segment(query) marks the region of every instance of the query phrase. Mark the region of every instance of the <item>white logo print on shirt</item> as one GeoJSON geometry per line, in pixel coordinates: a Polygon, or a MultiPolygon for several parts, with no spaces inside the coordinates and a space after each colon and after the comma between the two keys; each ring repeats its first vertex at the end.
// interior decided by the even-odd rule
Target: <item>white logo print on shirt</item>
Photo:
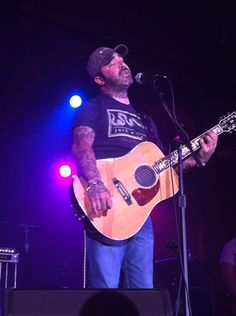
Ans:
{"type": "Polygon", "coordinates": [[[108,137],[112,137],[123,136],[135,139],[142,140],[147,136],[144,133],[144,127],[139,116],[135,114],[124,111],[113,109],[107,109],[108,117],[108,137]]]}

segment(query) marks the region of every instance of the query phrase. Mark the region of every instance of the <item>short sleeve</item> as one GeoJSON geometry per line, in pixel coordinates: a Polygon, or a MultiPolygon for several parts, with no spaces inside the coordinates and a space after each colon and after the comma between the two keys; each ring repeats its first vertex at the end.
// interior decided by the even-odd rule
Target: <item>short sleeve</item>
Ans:
{"type": "Polygon", "coordinates": [[[99,114],[99,106],[98,102],[94,101],[96,100],[94,99],[87,101],[82,107],[78,109],[78,112],[72,125],[72,129],[78,126],[87,126],[95,130],[97,122],[98,122],[99,114]]]}

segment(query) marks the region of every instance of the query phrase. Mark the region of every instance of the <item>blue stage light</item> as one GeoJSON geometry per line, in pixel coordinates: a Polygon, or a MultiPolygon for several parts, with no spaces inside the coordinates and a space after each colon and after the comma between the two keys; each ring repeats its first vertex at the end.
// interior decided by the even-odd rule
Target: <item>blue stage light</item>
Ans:
{"type": "Polygon", "coordinates": [[[78,95],[74,95],[70,98],[70,102],[69,100],[71,107],[75,108],[79,107],[82,103],[82,100],[80,96],[78,95]]]}

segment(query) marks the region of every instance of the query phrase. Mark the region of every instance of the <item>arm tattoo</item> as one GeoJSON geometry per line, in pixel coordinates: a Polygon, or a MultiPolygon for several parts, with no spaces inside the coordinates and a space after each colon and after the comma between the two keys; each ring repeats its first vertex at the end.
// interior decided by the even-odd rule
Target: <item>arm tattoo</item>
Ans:
{"type": "Polygon", "coordinates": [[[93,142],[94,142],[94,138],[95,134],[94,130],[89,127],[85,126],[79,126],[74,129],[74,144],[75,142],[79,144],[82,143],[82,144],[86,142],[92,146],[93,142]]]}
{"type": "Polygon", "coordinates": [[[183,162],[183,167],[184,171],[191,169],[195,166],[196,163],[194,158],[191,156],[189,157],[185,160],[183,162]]]}
{"type": "Polygon", "coordinates": [[[89,127],[85,126],[82,126],[74,128],[73,133],[73,145],[72,150],[75,155],[77,159],[79,170],[82,175],[87,181],[95,179],[100,178],[99,172],[97,169],[96,164],[96,160],[94,152],[92,148],[92,147],[94,140],[95,135],[94,130],[89,127]]]}

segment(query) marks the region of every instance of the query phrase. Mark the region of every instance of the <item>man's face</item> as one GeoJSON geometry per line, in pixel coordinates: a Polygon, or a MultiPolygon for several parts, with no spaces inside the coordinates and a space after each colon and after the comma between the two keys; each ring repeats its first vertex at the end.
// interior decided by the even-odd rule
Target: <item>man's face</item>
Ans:
{"type": "Polygon", "coordinates": [[[101,68],[101,73],[103,77],[106,86],[110,88],[113,87],[122,88],[126,89],[133,83],[133,79],[129,68],[124,62],[123,58],[116,53],[114,53],[111,62],[101,68]]]}

